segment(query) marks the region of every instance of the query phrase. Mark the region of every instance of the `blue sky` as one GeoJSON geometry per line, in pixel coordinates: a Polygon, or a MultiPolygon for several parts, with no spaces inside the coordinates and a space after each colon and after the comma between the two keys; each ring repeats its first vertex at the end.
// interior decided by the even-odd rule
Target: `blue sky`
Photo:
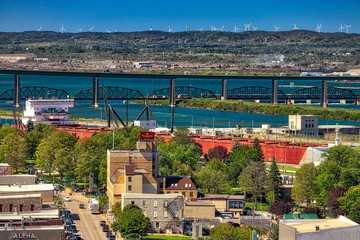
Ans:
{"type": "Polygon", "coordinates": [[[67,32],[75,32],[82,28],[84,32],[93,27],[96,32],[115,31],[139,31],[148,30],[151,26],[155,30],[168,31],[169,26],[175,31],[184,31],[187,25],[189,30],[210,30],[211,25],[218,28],[224,27],[225,31],[233,31],[235,25],[243,32],[245,23],[252,23],[252,27],[256,27],[260,30],[274,31],[274,26],[279,26],[281,31],[292,30],[295,23],[299,29],[314,30],[318,24],[322,24],[323,32],[337,32],[341,23],[351,25],[349,33],[360,33],[360,0],[326,1],[292,0],[268,1],[232,1],[226,0],[218,1],[210,0],[206,1],[188,0],[177,1],[141,0],[127,1],[71,0],[0,0],[0,31],[6,32],[36,30],[42,26],[42,30],[60,31],[62,24],[67,32]]]}

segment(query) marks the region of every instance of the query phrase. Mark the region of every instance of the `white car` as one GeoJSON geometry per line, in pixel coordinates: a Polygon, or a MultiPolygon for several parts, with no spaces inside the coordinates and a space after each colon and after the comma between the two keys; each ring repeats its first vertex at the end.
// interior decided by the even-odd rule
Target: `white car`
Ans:
{"type": "Polygon", "coordinates": [[[66,197],[64,197],[64,201],[68,202],[72,201],[72,198],[68,196],[66,197]]]}

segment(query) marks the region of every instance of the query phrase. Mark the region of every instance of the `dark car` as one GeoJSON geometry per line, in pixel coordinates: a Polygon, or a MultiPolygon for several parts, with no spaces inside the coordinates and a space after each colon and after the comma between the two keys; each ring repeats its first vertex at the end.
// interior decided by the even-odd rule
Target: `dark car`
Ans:
{"type": "Polygon", "coordinates": [[[226,222],[229,224],[233,226],[234,227],[240,227],[240,224],[239,223],[231,222],[226,222]]]}

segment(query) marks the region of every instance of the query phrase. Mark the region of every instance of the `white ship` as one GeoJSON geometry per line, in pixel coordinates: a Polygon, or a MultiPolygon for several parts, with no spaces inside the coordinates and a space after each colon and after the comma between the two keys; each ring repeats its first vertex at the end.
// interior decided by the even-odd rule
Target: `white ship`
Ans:
{"type": "Polygon", "coordinates": [[[21,122],[25,125],[31,120],[35,124],[41,123],[58,126],[65,125],[79,125],[78,122],[69,120],[69,112],[68,114],[69,108],[74,107],[74,99],[29,99],[26,101],[26,105],[21,122]]]}

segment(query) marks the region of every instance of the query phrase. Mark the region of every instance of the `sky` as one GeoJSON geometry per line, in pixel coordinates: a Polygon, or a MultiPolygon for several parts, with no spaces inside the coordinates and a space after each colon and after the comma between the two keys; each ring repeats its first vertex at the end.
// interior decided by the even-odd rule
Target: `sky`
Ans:
{"type": "MultiPolygon", "coordinates": [[[[321,23],[321,32],[338,32],[340,24],[349,25],[349,33],[360,33],[360,0],[327,0],[315,1],[305,0],[301,1],[293,0],[283,0],[275,1],[263,0],[259,1],[225,0],[202,0],[179,0],[175,1],[169,0],[165,1],[155,0],[130,0],[126,1],[120,0],[71,0],[0,0],[0,32],[15,32],[43,30],[59,31],[63,25],[65,32],[89,31],[90,27],[97,32],[115,31],[120,32],[145,31],[151,29],[155,30],[168,31],[169,27],[175,32],[189,30],[210,30],[212,26],[219,29],[223,27],[225,31],[234,31],[235,25],[240,31],[244,31],[244,23],[251,23],[250,31],[255,29],[269,31],[275,31],[274,26],[280,27],[279,31],[293,30],[295,23],[298,29],[315,31],[316,26],[321,23]]],[[[346,27],[342,30],[346,33],[346,27]]]]}

